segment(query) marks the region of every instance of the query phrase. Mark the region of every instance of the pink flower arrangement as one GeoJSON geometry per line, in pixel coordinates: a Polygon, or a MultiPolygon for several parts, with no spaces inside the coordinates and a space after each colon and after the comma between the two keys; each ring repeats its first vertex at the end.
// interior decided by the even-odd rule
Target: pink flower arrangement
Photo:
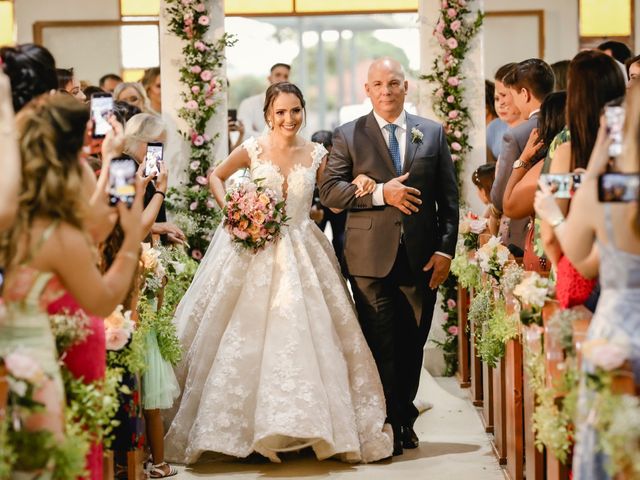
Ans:
{"type": "Polygon", "coordinates": [[[449,8],[447,11],[447,15],[449,18],[453,18],[457,17],[457,10],[454,8],[449,8]]]}
{"type": "Polygon", "coordinates": [[[215,208],[216,204],[214,200],[210,198],[208,198],[206,202],[206,204],[207,208],[211,209],[215,208]]]}
{"type": "Polygon", "coordinates": [[[462,138],[462,132],[458,130],[455,130],[453,134],[455,138],[459,139],[462,138]]]}
{"type": "Polygon", "coordinates": [[[200,93],[200,87],[197,85],[195,85],[191,87],[191,89],[192,93],[196,95],[200,93]]]}
{"type": "Polygon", "coordinates": [[[202,70],[200,66],[196,65],[192,67],[191,67],[190,71],[195,74],[199,74],[202,70]]]}
{"type": "Polygon", "coordinates": [[[458,118],[459,114],[459,111],[457,110],[451,110],[448,114],[448,118],[453,120],[454,119],[458,118]]]}
{"type": "Polygon", "coordinates": [[[460,157],[456,154],[452,154],[451,157],[453,162],[454,162],[458,161],[460,157]]]}
{"type": "Polygon", "coordinates": [[[461,21],[460,20],[456,20],[451,23],[450,27],[453,32],[455,32],[459,31],[462,25],[461,21]]]}
{"type": "Polygon", "coordinates": [[[451,145],[452,150],[458,152],[462,150],[462,148],[461,144],[457,142],[453,142],[451,145]]]}
{"type": "Polygon", "coordinates": [[[447,330],[448,333],[454,336],[458,334],[458,327],[454,325],[451,325],[447,330]]]}
{"type": "Polygon", "coordinates": [[[194,7],[197,12],[201,13],[205,11],[206,9],[206,7],[204,3],[199,3],[194,7]]]}
{"type": "Polygon", "coordinates": [[[205,105],[208,107],[210,107],[215,103],[213,99],[211,98],[207,98],[205,101],[205,105]]]}
{"type": "Polygon", "coordinates": [[[31,357],[24,353],[19,351],[15,351],[5,356],[4,361],[6,367],[9,373],[15,378],[25,380],[35,385],[39,385],[45,378],[44,372],[39,364],[31,357]]]}
{"type": "MultiPolygon", "coordinates": [[[[195,146],[202,146],[204,143],[204,137],[200,135],[196,135],[192,142],[195,146]]],[[[198,168],[196,167],[197,168],[192,168],[192,170],[196,170],[198,168]]],[[[198,165],[199,167],[199,162],[198,165]]]]}
{"type": "Polygon", "coordinates": [[[198,109],[198,105],[197,101],[193,100],[189,100],[185,105],[185,108],[189,110],[196,110],[198,109]]]}
{"type": "Polygon", "coordinates": [[[191,170],[195,171],[196,170],[200,167],[200,162],[198,161],[192,161],[190,164],[190,166],[191,170]]]}
{"type": "Polygon", "coordinates": [[[453,95],[449,95],[446,100],[447,100],[448,103],[454,103],[455,101],[455,97],[453,95]]]}
{"type": "Polygon", "coordinates": [[[286,224],[287,218],[285,214],[285,201],[279,201],[274,191],[261,185],[257,182],[247,182],[242,184],[235,190],[227,194],[226,205],[223,210],[223,226],[231,236],[233,242],[245,248],[256,252],[275,240],[280,236],[282,227],[286,224]]]}
{"type": "Polygon", "coordinates": [[[447,300],[447,307],[450,309],[455,309],[457,305],[455,300],[451,298],[447,300]]]}
{"type": "Polygon", "coordinates": [[[452,37],[450,38],[448,38],[446,42],[448,47],[453,50],[454,49],[458,47],[458,43],[456,39],[452,37]]]}
{"type": "Polygon", "coordinates": [[[197,176],[196,178],[196,182],[201,185],[206,186],[208,183],[207,178],[206,178],[203,176],[197,176]]]}
{"type": "Polygon", "coordinates": [[[458,77],[454,76],[447,78],[447,82],[449,85],[454,87],[459,85],[460,83],[460,81],[458,77]]]}
{"type": "Polygon", "coordinates": [[[213,73],[209,70],[205,70],[201,72],[200,77],[203,81],[207,82],[211,80],[213,76],[213,73]]]}
{"type": "Polygon", "coordinates": [[[194,43],[194,46],[197,50],[202,52],[207,50],[207,47],[205,43],[199,40],[194,43]]]}
{"type": "Polygon", "coordinates": [[[197,249],[194,249],[191,254],[194,259],[198,261],[202,259],[203,257],[203,255],[201,251],[197,249]]]}
{"type": "Polygon", "coordinates": [[[204,26],[208,26],[210,22],[210,20],[208,16],[207,15],[203,15],[199,17],[198,22],[200,25],[204,26]]]}
{"type": "Polygon", "coordinates": [[[128,342],[134,329],[134,324],[131,318],[131,312],[129,311],[123,312],[123,308],[120,304],[113,313],[104,319],[106,344],[107,350],[117,351],[122,349],[128,342]]]}
{"type": "Polygon", "coordinates": [[[191,203],[189,208],[190,208],[191,211],[195,211],[198,207],[198,203],[199,202],[195,201],[191,203]]]}

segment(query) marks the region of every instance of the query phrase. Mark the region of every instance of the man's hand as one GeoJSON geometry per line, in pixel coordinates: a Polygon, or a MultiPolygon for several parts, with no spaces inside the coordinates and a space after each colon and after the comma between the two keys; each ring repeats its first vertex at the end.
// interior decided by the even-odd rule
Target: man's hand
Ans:
{"type": "Polygon", "coordinates": [[[405,186],[403,183],[408,179],[409,173],[408,172],[387,182],[383,186],[383,195],[385,204],[393,206],[397,208],[404,214],[409,215],[419,210],[418,205],[423,204],[419,197],[421,193],[420,191],[414,188],[405,186]]]}
{"type": "Polygon", "coordinates": [[[451,259],[439,254],[433,254],[428,263],[424,267],[422,270],[426,272],[433,269],[433,271],[429,285],[430,289],[435,289],[447,279],[449,272],[451,263],[451,259]]]}

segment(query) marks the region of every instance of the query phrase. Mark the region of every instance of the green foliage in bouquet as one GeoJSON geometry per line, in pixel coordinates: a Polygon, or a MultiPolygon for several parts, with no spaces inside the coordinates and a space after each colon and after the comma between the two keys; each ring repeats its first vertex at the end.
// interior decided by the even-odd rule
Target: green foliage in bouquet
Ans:
{"type": "Polygon", "coordinates": [[[480,270],[476,262],[469,260],[467,254],[464,252],[458,252],[452,261],[451,266],[451,273],[457,277],[459,283],[465,288],[477,288],[480,286],[481,276],[480,270]]]}
{"type": "Polygon", "coordinates": [[[502,299],[493,301],[490,315],[483,325],[481,332],[477,331],[476,335],[478,354],[482,360],[492,367],[496,367],[498,361],[504,357],[506,343],[510,340],[517,337],[519,333],[518,319],[507,313],[505,301],[502,299]]]}

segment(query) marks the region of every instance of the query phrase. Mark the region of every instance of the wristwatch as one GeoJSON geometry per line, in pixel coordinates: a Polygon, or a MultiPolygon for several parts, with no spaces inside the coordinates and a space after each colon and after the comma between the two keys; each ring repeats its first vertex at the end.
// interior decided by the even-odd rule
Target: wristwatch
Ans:
{"type": "Polygon", "coordinates": [[[513,169],[523,168],[522,167],[526,168],[528,164],[528,162],[525,162],[520,159],[518,159],[514,162],[513,167],[513,169]]]}

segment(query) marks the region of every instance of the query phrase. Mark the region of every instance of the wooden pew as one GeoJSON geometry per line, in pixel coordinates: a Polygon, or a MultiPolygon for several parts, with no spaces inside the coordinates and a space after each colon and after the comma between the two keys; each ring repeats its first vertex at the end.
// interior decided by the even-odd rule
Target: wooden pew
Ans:
{"type": "MultiPolygon", "coordinates": [[[[531,419],[534,412],[535,404],[535,397],[530,384],[530,380],[525,372],[523,379],[523,387],[524,431],[525,459],[525,478],[528,480],[544,480],[545,476],[545,453],[538,450],[535,445],[535,436],[532,427],[532,423],[531,419]]],[[[524,327],[523,334],[523,341],[527,346],[528,350],[532,352],[538,353],[542,351],[542,329],[537,326],[524,327]]]]}
{"type": "MultiPolygon", "coordinates": [[[[482,365],[481,361],[477,353],[475,338],[475,324],[470,323],[470,382],[471,388],[470,393],[472,402],[474,406],[482,407],[483,403],[482,365]]],[[[470,299],[473,299],[473,289],[470,293],[470,299]]]]}
{"type": "Polygon", "coordinates": [[[506,447],[506,386],[505,382],[506,376],[504,359],[502,359],[493,370],[493,399],[494,403],[493,407],[494,421],[494,441],[492,445],[495,455],[502,466],[507,463],[506,447]]]}
{"type": "Polygon", "coordinates": [[[484,362],[482,363],[483,371],[482,369],[483,386],[483,404],[481,414],[481,419],[486,432],[489,433],[494,433],[494,414],[493,410],[494,406],[493,389],[493,368],[484,362]]]}
{"type": "Polygon", "coordinates": [[[458,367],[457,376],[459,384],[461,388],[466,388],[470,387],[470,346],[468,328],[468,320],[469,294],[467,289],[463,287],[458,283],[457,297],[458,317],[458,367]]]}
{"type": "Polygon", "coordinates": [[[507,343],[505,352],[506,420],[506,436],[507,474],[511,480],[522,480],[524,476],[524,437],[523,390],[523,353],[521,341],[514,338],[507,343]]]}

